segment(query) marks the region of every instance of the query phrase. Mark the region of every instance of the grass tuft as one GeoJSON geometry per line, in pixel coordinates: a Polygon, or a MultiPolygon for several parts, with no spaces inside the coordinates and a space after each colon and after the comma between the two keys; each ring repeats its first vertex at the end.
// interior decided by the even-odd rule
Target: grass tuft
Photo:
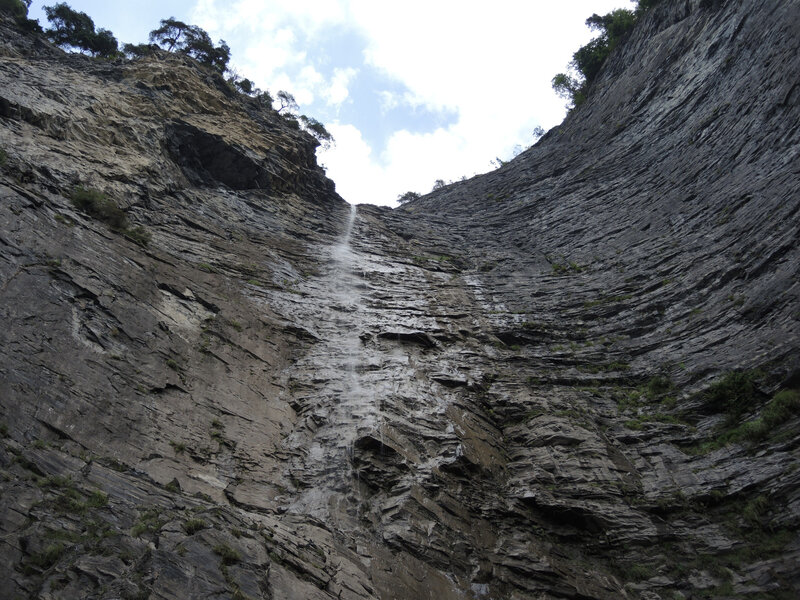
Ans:
{"type": "Polygon", "coordinates": [[[145,230],[142,226],[130,227],[126,213],[101,191],[79,186],[70,193],[70,199],[73,205],[93,217],[106,223],[114,231],[123,235],[138,245],[145,247],[151,239],[151,234],[145,230]]]}
{"type": "Polygon", "coordinates": [[[240,561],[241,557],[237,551],[225,544],[218,544],[213,549],[214,552],[221,557],[223,565],[230,565],[240,561]]]}

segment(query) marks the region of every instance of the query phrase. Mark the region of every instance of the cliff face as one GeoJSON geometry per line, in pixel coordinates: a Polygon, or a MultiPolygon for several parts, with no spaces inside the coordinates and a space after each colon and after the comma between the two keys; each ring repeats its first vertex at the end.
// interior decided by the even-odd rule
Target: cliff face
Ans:
{"type": "Polygon", "coordinates": [[[168,54],[137,62],[106,63],[68,55],[3,26],[0,50],[0,147],[8,154],[0,174],[0,291],[4,327],[0,336],[1,596],[56,598],[609,598],[796,597],[800,586],[798,431],[798,210],[800,134],[800,3],[665,1],[648,14],[608,63],[589,100],[534,147],[495,172],[453,185],[396,210],[347,206],[314,162],[314,141],[284,119],[239,96],[193,63],[168,54]],[[77,186],[102,191],[127,213],[128,228],[114,228],[69,201],[77,186]],[[148,244],[129,232],[137,225],[152,235],[148,244]]]}

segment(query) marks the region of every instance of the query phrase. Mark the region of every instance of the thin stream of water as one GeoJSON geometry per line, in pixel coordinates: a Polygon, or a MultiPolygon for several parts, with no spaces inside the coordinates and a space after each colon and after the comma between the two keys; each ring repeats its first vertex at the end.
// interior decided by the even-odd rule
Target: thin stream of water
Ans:
{"type": "Polygon", "coordinates": [[[320,397],[319,414],[327,416],[307,443],[303,472],[314,483],[310,488],[306,488],[294,505],[295,509],[325,518],[332,516],[331,511],[343,515],[349,502],[345,498],[352,493],[354,483],[358,488],[359,474],[354,466],[355,442],[361,435],[374,433],[379,428],[378,410],[373,396],[361,387],[359,367],[366,360],[359,335],[364,329],[364,307],[360,275],[365,269],[359,254],[352,248],[352,237],[358,214],[356,206],[351,206],[350,214],[338,243],[331,247],[329,269],[322,282],[327,293],[325,304],[327,310],[324,342],[308,357],[312,373],[327,380],[327,388],[330,392],[320,397]]]}

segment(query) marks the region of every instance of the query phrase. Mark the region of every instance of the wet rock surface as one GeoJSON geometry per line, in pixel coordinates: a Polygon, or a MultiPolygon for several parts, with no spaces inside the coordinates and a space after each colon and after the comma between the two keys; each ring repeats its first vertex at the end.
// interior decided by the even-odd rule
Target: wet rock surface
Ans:
{"type": "Polygon", "coordinates": [[[609,63],[590,100],[530,150],[495,172],[447,187],[397,210],[345,204],[314,161],[314,141],[277,114],[260,109],[190,62],[167,54],[136,62],[105,63],[63,53],[3,26],[0,53],[0,145],[8,156],[0,171],[0,424],[0,529],[0,596],[12,598],[598,598],[796,597],[800,584],[798,417],[791,390],[798,389],[798,162],[800,122],[796,86],[800,9],[795,2],[660,3],[609,63]],[[146,245],[76,208],[69,198],[77,185],[102,191],[152,236],[146,245]],[[735,369],[753,378],[743,410],[727,414],[709,401],[712,384],[735,369]],[[781,389],[791,410],[773,419],[781,389]]]}

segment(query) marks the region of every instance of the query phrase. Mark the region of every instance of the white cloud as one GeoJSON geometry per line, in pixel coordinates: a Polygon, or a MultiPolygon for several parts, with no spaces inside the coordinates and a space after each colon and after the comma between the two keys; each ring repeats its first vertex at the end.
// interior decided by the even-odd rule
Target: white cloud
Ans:
{"type": "Polygon", "coordinates": [[[324,78],[312,65],[306,65],[301,69],[296,78],[287,85],[285,89],[291,89],[299,105],[308,105],[314,102],[317,91],[324,83],[324,78]]]}
{"type": "Polygon", "coordinates": [[[304,0],[300,2],[293,0],[238,0],[234,2],[223,0],[198,0],[192,12],[194,22],[209,31],[216,30],[229,30],[244,26],[254,33],[276,29],[279,23],[287,20],[297,24],[304,30],[313,31],[326,24],[344,21],[347,13],[347,2],[340,0],[304,0]]]}
{"type": "Polygon", "coordinates": [[[337,192],[345,198],[357,196],[361,197],[364,190],[374,186],[379,186],[383,171],[375,162],[371,148],[363,138],[361,132],[355,127],[349,124],[331,123],[326,127],[336,140],[336,147],[331,149],[318,151],[320,162],[326,166],[329,176],[336,172],[335,180],[337,192]]]}
{"type": "Polygon", "coordinates": [[[244,47],[242,52],[233,51],[232,61],[244,76],[251,78],[259,85],[265,87],[275,87],[271,82],[280,72],[290,66],[302,65],[307,57],[304,51],[295,49],[295,35],[290,29],[282,28],[274,31],[273,35],[260,37],[244,47]]]}
{"type": "Polygon", "coordinates": [[[376,156],[357,128],[349,124],[333,123],[327,127],[336,140],[336,147],[325,151],[319,150],[320,160],[326,167],[336,183],[338,193],[351,202],[388,204],[394,202],[399,195],[407,191],[416,191],[422,193],[429,191],[436,179],[452,180],[475,174],[463,170],[464,153],[470,151],[467,142],[458,134],[443,128],[424,134],[414,134],[404,130],[397,131],[391,136],[384,154],[376,156]]]}
{"type": "Polygon", "coordinates": [[[395,5],[371,0],[241,0],[231,3],[216,0],[199,0],[192,17],[214,37],[224,37],[230,43],[236,68],[262,88],[290,90],[304,108],[317,101],[334,108],[358,100],[349,89],[358,69],[375,68],[397,80],[408,89],[403,93],[376,90],[383,112],[403,105],[459,115],[451,126],[424,133],[392,132],[383,151],[369,147],[370,132],[360,132],[351,123],[327,123],[338,144],[320,156],[342,195],[351,202],[388,203],[407,190],[428,191],[435,179],[453,179],[487,170],[494,156],[510,157],[515,145],[530,146],[534,126],[552,127],[564,117],[564,103],[549,87],[553,75],[564,70],[574,51],[592,36],[583,23],[590,14],[633,5],[625,0],[573,0],[566,2],[522,2],[518,0],[497,0],[491,4],[450,0],[409,0],[395,5]],[[335,26],[359,33],[368,42],[364,62],[340,67],[325,76],[311,63],[328,57],[310,57],[299,43],[335,26]]]}
{"type": "Polygon", "coordinates": [[[385,113],[399,106],[400,102],[397,95],[387,90],[381,90],[379,94],[381,105],[381,111],[385,113]]]}
{"type": "Polygon", "coordinates": [[[358,71],[354,68],[343,68],[345,69],[336,68],[327,91],[325,99],[327,103],[335,106],[340,105],[348,98],[349,94],[348,88],[351,81],[356,75],[358,71]]]}

